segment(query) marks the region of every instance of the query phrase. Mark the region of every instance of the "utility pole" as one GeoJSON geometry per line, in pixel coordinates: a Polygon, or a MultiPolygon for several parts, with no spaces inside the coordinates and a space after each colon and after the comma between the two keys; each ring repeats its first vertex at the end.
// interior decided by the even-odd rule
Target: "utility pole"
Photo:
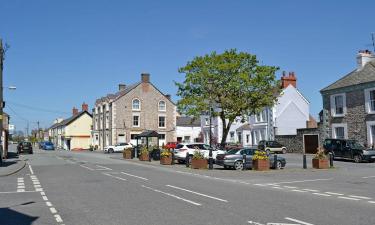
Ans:
{"type": "MultiPolygon", "coordinates": [[[[4,141],[2,137],[3,135],[3,64],[5,51],[2,43],[2,39],[0,37],[0,136],[1,144],[0,149],[1,147],[0,153],[4,152],[3,151],[3,143],[4,141]]],[[[5,158],[7,157],[7,152],[5,152],[3,153],[5,158]]]]}
{"type": "Polygon", "coordinates": [[[41,141],[40,140],[40,127],[39,126],[40,122],[38,120],[37,122],[37,142],[41,141]]]}

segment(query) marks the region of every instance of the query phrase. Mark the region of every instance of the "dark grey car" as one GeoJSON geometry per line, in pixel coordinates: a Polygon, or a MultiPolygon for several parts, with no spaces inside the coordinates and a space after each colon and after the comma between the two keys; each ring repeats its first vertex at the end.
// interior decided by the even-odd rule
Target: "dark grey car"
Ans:
{"type": "MultiPolygon", "coordinates": [[[[217,155],[215,163],[218,165],[222,166],[227,169],[228,168],[233,168],[237,170],[242,170],[243,168],[243,154],[247,155],[246,156],[245,164],[245,168],[250,169],[252,168],[252,158],[254,154],[254,152],[258,149],[248,148],[243,148],[245,149],[236,150],[236,149],[228,151],[226,154],[219,154],[217,155]]],[[[272,155],[270,158],[270,168],[271,168],[278,169],[284,168],[286,164],[286,162],[285,158],[278,156],[277,155],[277,159],[276,168],[275,168],[274,163],[274,158],[272,155]]]]}

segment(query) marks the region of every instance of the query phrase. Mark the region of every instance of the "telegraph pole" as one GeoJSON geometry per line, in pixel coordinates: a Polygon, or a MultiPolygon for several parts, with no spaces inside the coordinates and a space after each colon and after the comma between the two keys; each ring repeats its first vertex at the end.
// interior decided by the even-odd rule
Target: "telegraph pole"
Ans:
{"type": "MultiPolygon", "coordinates": [[[[0,153],[4,152],[3,151],[3,141],[4,143],[3,136],[3,64],[5,51],[2,43],[2,39],[0,37],[0,133],[1,147],[0,145],[1,150],[0,153]]],[[[5,152],[3,153],[5,158],[7,157],[7,152],[5,152]]]]}

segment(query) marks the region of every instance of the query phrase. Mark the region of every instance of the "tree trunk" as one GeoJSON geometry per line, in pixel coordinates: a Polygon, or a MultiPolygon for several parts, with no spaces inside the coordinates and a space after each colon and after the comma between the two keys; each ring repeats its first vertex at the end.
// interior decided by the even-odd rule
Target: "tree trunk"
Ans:
{"type": "Polygon", "coordinates": [[[223,136],[222,134],[221,144],[220,142],[221,147],[224,147],[226,142],[227,136],[229,132],[231,125],[233,121],[228,120],[228,124],[226,124],[225,116],[223,112],[220,113],[220,118],[221,118],[223,125],[222,132],[223,136]]]}

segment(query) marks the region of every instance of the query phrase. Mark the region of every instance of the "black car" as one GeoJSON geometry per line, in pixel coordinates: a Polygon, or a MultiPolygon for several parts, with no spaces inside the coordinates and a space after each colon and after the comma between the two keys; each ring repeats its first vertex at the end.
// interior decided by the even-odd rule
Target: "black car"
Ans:
{"type": "Polygon", "coordinates": [[[28,152],[26,153],[33,154],[33,150],[31,142],[29,142],[23,141],[25,142],[20,142],[17,147],[17,150],[18,154],[28,152]]]}
{"type": "MultiPolygon", "coordinates": [[[[257,149],[253,148],[246,148],[238,150],[236,149],[230,150],[224,154],[217,154],[215,164],[225,167],[223,168],[233,168],[237,170],[242,170],[243,168],[243,154],[247,155],[246,156],[245,165],[246,163],[245,168],[249,168],[248,169],[252,168],[252,158],[254,154],[257,149]]],[[[270,168],[279,169],[284,168],[286,164],[286,162],[285,158],[278,156],[277,159],[276,168],[274,168],[274,157],[272,156],[270,157],[269,158],[270,164],[270,168]]]]}
{"type": "Polygon", "coordinates": [[[335,160],[336,159],[345,159],[354,160],[354,162],[359,163],[363,161],[374,162],[375,160],[375,150],[370,148],[366,148],[356,140],[340,139],[326,139],[324,142],[323,146],[326,154],[332,154],[335,160]]]}

